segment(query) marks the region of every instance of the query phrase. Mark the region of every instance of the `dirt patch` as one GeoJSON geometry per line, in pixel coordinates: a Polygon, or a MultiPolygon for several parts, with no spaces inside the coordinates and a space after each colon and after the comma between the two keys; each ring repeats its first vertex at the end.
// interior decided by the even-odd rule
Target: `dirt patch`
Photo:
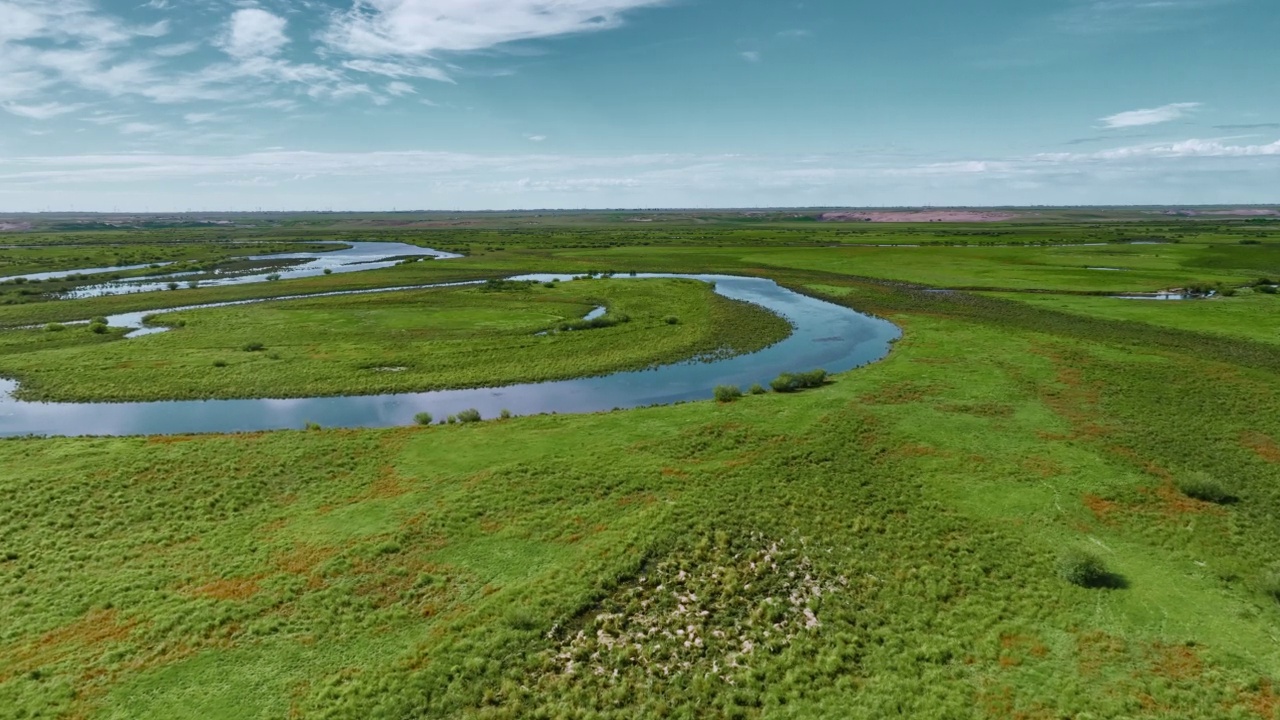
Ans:
{"type": "Polygon", "coordinates": [[[818,220],[828,222],[914,223],[931,222],[958,223],[982,223],[1007,221],[1017,217],[1015,213],[986,211],[946,210],[918,210],[916,211],[872,211],[864,212],[852,211],[830,212],[821,214],[818,220]]]}
{"type": "Polygon", "coordinates": [[[1259,432],[1249,431],[1242,434],[1240,442],[1243,446],[1253,452],[1260,458],[1271,463],[1280,463],[1280,446],[1271,437],[1259,432]]]}
{"type": "Polygon", "coordinates": [[[18,232],[31,230],[33,226],[29,223],[23,222],[0,222],[0,232],[18,232]]]}

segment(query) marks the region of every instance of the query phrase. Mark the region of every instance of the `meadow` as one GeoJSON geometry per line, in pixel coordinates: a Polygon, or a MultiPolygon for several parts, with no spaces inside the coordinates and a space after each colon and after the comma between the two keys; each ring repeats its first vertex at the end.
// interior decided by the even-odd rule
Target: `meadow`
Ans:
{"type": "Polygon", "coordinates": [[[34,335],[79,338],[80,345],[55,343],[48,349],[6,354],[0,344],[0,375],[21,380],[20,398],[45,401],[118,401],[262,397],[277,398],[422,391],[556,380],[641,369],[696,357],[711,358],[757,351],[785,338],[791,330],[787,321],[759,307],[717,296],[708,284],[693,280],[584,279],[565,283],[490,283],[486,285],[319,298],[183,311],[154,316],[153,325],[168,327],[170,332],[103,344],[90,328],[79,326],[34,335]],[[578,322],[597,306],[606,310],[594,324],[578,322]]]}
{"type": "MultiPolygon", "coordinates": [[[[1280,227],[1187,221],[1164,246],[1090,241],[1175,233],[1137,220],[1104,217],[985,228],[666,223],[661,231],[586,220],[530,229],[369,229],[421,244],[470,248],[466,258],[328,278],[85,301],[53,300],[0,309],[2,318],[87,319],[127,303],[178,306],[172,296],[324,289],[549,270],[718,272],[767,276],[790,288],[890,319],[905,331],[889,358],[813,389],[582,416],[541,416],[445,426],[125,438],[29,438],[0,441],[0,704],[15,717],[185,718],[1279,718],[1280,569],[1273,552],[1280,539],[1280,363],[1271,334],[1274,297],[1260,291],[1186,302],[1125,301],[1100,295],[1202,284],[1237,288],[1280,273],[1280,227]],[[978,232],[1011,233],[1023,246],[962,247],[978,232]],[[1089,579],[1063,567],[1081,552],[1101,566],[1089,579]],[[928,236],[949,237],[952,244],[886,249],[928,236]]],[[[380,358],[427,324],[462,346],[531,335],[602,304],[631,322],[546,338],[586,344],[568,354],[577,367],[746,343],[766,317],[727,330],[714,297],[697,284],[618,279],[490,293],[469,289],[303,300],[166,315],[163,352],[83,329],[0,331],[0,362],[49,365],[53,393],[91,375],[84,392],[124,383],[171,391],[189,381],[152,366],[166,358],[252,355],[243,383],[275,361],[299,371],[318,361],[293,348],[335,349],[350,359],[380,358]],[[146,367],[121,368],[115,353],[143,354],[146,367]],[[259,340],[264,355],[235,348],[259,340]]],[[[314,228],[303,216],[288,231],[312,239],[351,231],[314,228]]],[[[513,343],[474,364],[496,367],[523,351],[513,343]]]]}

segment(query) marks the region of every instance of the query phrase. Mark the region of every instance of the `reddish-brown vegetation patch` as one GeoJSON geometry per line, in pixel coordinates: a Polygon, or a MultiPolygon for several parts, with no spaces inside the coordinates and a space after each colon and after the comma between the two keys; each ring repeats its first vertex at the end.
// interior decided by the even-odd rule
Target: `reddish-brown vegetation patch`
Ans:
{"type": "Polygon", "coordinates": [[[147,438],[147,444],[158,445],[167,445],[190,442],[197,440],[197,436],[185,435],[155,435],[147,438]]]}
{"type": "Polygon", "coordinates": [[[396,498],[406,494],[411,490],[406,479],[391,465],[385,465],[381,469],[378,477],[371,486],[366,494],[356,500],[396,498]]]}
{"type": "Polygon", "coordinates": [[[869,393],[861,397],[860,401],[865,404],[874,404],[889,405],[906,404],[919,401],[931,391],[931,387],[912,381],[903,381],[888,385],[873,393],[869,393]]]}
{"type": "Polygon", "coordinates": [[[965,414],[988,418],[1008,418],[1014,415],[1015,409],[1012,405],[994,402],[981,402],[977,403],[951,403],[940,405],[938,409],[945,412],[965,414]]]}
{"type": "Polygon", "coordinates": [[[1159,676],[1174,680],[1186,680],[1200,677],[1204,671],[1203,660],[1191,649],[1182,645],[1169,645],[1161,643],[1157,643],[1151,647],[1151,672],[1159,676]]]}
{"type": "Polygon", "coordinates": [[[821,214],[818,219],[825,222],[915,223],[932,222],[959,223],[984,223],[1008,221],[1017,217],[1015,213],[987,211],[955,210],[906,210],[904,211],[850,211],[828,212],[821,214]]]}
{"type": "Polygon", "coordinates": [[[1148,500],[1142,505],[1140,509],[1170,517],[1178,517],[1193,514],[1204,514],[1223,515],[1224,511],[1215,505],[1210,503],[1188,497],[1176,488],[1170,480],[1158,486],[1149,488],[1144,488],[1140,491],[1148,500]]]}
{"type": "Polygon", "coordinates": [[[1095,630],[1084,633],[1077,638],[1077,653],[1081,675],[1094,676],[1100,673],[1106,666],[1113,665],[1124,660],[1127,656],[1127,643],[1122,639],[1099,630],[1095,630]]]}
{"type": "Polygon", "coordinates": [[[260,589],[259,583],[260,577],[250,577],[246,578],[234,578],[220,579],[185,591],[190,595],[220,600],[236,601],[248,599],[257,594],[260,589]]]}
{"type": "MultiPolygon", "coordinates": [[[[105,645],[126,640],[138,624],[136,620],[120,621],[118,610],[93,610],[83,617],[63,627],[47,632],[35,640],[5,648],[0,654],[13,673],[23,673],[86,651],[101,652],[105,645]]],[[[0,675],[0,682],[7,680],[8,676],[0,675]]]]}
{"type": "Polygon", "coordinates": [[[1085,504],[1099,521],[1108,524],[1114,523],[1114,516],[1119,510],[1119,506],[1116,502],[1104,499],[1092,494],[1085,494],[1082,499],[1085,504]]]}
{"type": "Polygon", "coordinates": [[[1042,456],[1031,456],[1022,459],[1020,464],[1025,471],[1039,476],[1045,478],[1053,477],[1064,474],[1065,470],[1062,464],[1050,458],[1042,456]]]}
{"type": "Polygon", "coordinates": [[[1271,463],[1280,463],[1280,446],[1271,437],[1259,432],[1249,431],[1242,434],[1241,439],[1241,444],[1262,459],[1271,463]]]}
{"type": "Polygon", "coordinates": [[[1270,680],[1262,680],[1257,691],[1245,694],[1242,699],[1250,710],[1262,718],[1270,720],[1280,716],[1280,695],[1277,695],[1270,680]]]}

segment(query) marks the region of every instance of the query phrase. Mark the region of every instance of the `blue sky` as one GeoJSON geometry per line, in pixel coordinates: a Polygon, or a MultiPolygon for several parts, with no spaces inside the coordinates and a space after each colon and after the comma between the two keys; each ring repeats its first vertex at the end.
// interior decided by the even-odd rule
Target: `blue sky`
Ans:
{"type": "Polygon", "coordinates": [[[1280,202],[1280,17],[1273,0],[802,0],[0,0],[0,211],[60,210],[381,209],[1267,203],[1280,202]]]}

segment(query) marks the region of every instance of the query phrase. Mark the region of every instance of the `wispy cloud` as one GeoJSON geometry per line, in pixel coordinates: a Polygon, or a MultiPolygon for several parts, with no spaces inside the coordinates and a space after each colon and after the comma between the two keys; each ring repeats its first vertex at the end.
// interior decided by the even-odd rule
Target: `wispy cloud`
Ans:
{"type": "Polygon", "coordinates": [[[1215,125],[1214,129],[1230,131],[1242,131],[1265,130],[1280,129],[1280,123],[1271,122],[1269,123],[1235,124],[1215,125]]]}
{"type": "Polygon", "coordinates": [[[1129,33],[1136,32],[1148,33],[1167,30],[1197,21],[1206,12],[1240,0],[1075,0],[1072,5],[1054,16],[1054,23],[1061,31],[1079,34],[1129,33]]]}
{"type": "Polygon", "coordinates": [[[748,62],[754,63],[758,63],[762,61],[762,54],[758,51],[744,51],[739,54],[742,59],[748,62]]]}
{"type": "MultiPolygon", "coordinates": [[[[53,101],[71,91],[115,98],[132,96],[164,104],[210,101],[253,103],[294,98],[331,100],[364,97],[378,103],[414,94],[415,79],[454,83],[452,70],[463,70],[436,56],[487,50],[516,41],[546,39],[619,27],[629,11],[665,4],[669,0],[465,0],[335,0],[346,7],[337,11],[311,0],[287,4],[291,13],[273,12],[287,5],[243,0],[193,3],[201,13],[227,12],[221,29],[204,38],[180,38],[166,43],[158,40],[181,28],[173,15],[148,24],[136,24],[113,12],[104,0],[0,0],[0,103],[12,103],[11,113],[31,117],[55,117],[64,106],[53,101]],[[223,51],[221,59],[195,55],[206,44],[223,51]],[[296,40],[301,47],[285,55],[296,40]]],[[[188,9],[169,0],[137,0],[133,9],[143,14],[188,9]]]]}
{"type": "Polygon", "coordinates": [[[1170,122],[1180,119],[1200,108],[1203,104],[1196,102],[1184,102],[1171,104],[1155,108],[1142,109],[1123,112],[1099,119],[1105,129],[1117,129],[1146,126],[1170,122]]]}
{"type": "Polygon", "coordinates": [[[85,106],[81,104],[67,104],[55,102],[27,105],[15,103],[5,103],[0,105],[6,112],[20,117],[37,120],[45,120],[77,111],[85,106]]]}
{"type": "Polygon", "coordinates": [[[359,0],[349,11],[337,15],[321,37],[334,50],[360,57],[429,57],[445,52],[463,52],[489,49],[506,43],[604,30],[620,26],[627,11],[664,4],[668,0],[564,0],[557,2],[542,0],[511,0],[476,2],[428,0],[359,0]]]}

